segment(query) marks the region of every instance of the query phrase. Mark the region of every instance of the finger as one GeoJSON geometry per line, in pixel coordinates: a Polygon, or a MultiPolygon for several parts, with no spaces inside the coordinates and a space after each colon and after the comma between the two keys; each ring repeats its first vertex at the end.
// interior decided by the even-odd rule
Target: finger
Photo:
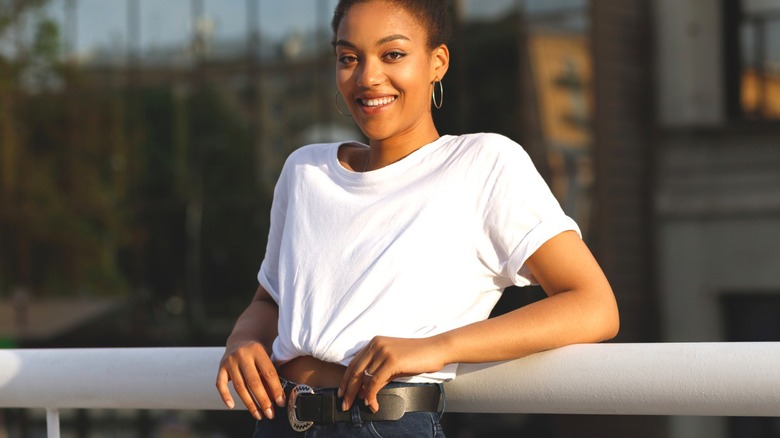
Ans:
{"type": "Polygon", "coordinates": [[[274,414],[274,410],[270,401],[254,360],[246,359],[228,369],[233,382],[233,386],[237,394],[253,417],[261,421],[264,416],[268,418],[273,418],[274,414]]]}
{"type": "Polygon", "coordinates": [[[364,372],[366,368],[369,358],[364,355],[359,355],[352,361],[344,375],[344,379],[342,383],[344,385],[342,409],[344,412],[350,408],[363,384],[363,380],[365,376],[364,372]]]}
{"type": "Polygon", "coordinates": [[[263,417],[258,408],[258,406],[253,396],[248,389],[244,379],[240,372],[231,373],[232,377],[231,379],[236,393],[247,409],[254,418],[261,421],[263,417]]]}
{"type": "Polygon", "coordinates": [[[358,391],[357,397],[360,399],[365,399],[366,391],[371,381],[376,377],[378,368],[374,364],[370,364],[367,368],[365,368],[362,376],[362,380],[361,385],[358,391]],[[369,368],[373,368],[375,370],[373,372],[369,371],[369,368]]]}
{"type": "Polygon", "coordinates": [[[347,387],[349,382],[349,378],[352,374],[352,372],[355,367],[356,360],[354,358],[348,365],[345,371],[340,384],[337,391],[337,397],[343,397],[346,392],[347,387]]]}
{"type": "Polygon", "coordinates": [[[386,371],[387,367],[383,363],[378,366],[371,377],[367,376],[360,391],[365,405],[371,409],[375,413],[379,410],[379,406],[377,398],[377,392],[393,379],[390,372],[386,371]]]}
{"type": "MultiPolygon", "coordinates": [[[[242,400],[255,418],[260,419],[264,416],[270,419],[274,418],[274,411],[272,402],[270,400],[262,378],[254,361],[251,365],[243,366],[241,374],[243,381],[244,391],[246,395],[242,396],[242,400]]],[[[272,374],[276,376],[275,369],[272,374]]],[[[236,380],[234,380],[234,388],[236,385],[236,380]]],[[[262,373],[268,373],[266,370],[262,373]]]]}
{"type": "Polygon", "coordinates": [[[217,377],[216,384],[217,389],[222,399],[225,404],[229,409],[233,409],[235,405],[232,395],[229,390],[228,384],[229,380],[228,374],[226,368],[220,367],[217,377]]]}
{"type": "Polygon", "coordinates": [[[379,405],[377,395],[380,390],[387,385],[388,381],[379,382],[375,377],[365,390],[364,403],[369,408],[375,413],[379,410],[379,405]]]}
{"type": "Polygon", "coordinates": [[[347,366],[347,368],[344,373],[340,384],[337,393],[338,397],[344,397],[351,382],[356,369],[362,361],[363,357],[368,349],[368,345],[360,351],[354,357],[347,366]]]}
{"type": "Polygon", "coordinates": [[[362,384],[362,372],[357,371],[358,367],[354,367],[345,374],[346,384],[343,394],[342,410],[345,411],[349,410],[353,403],[362,384]]]}
{"type": "Polygon", "coordinates": [[[277,371],[273,364],[267,356],[260,356],[256,361],[257,369],[262,370],[262,379],[265,386],[265,391],[275,402],[277,406],[282,407],[286,406],[286,398],[277,371]]]}

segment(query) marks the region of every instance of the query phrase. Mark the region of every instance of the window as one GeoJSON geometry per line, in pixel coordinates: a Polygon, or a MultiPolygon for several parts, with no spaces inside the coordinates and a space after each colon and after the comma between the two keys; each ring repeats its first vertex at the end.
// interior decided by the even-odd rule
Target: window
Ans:
{"type": "MultiPolygon", "coordinates": [[[[780,320],[777,316],[780,312],[780,293],[768,291],[766,292],[738,292],[724,294],[721,298],[721,306],[724,323],[724,330],[725,340],[731,342],[767,342],[780,340],[780,320]]],[[[780,419],[775,417],[730,417],[728,421],[729,437],[780,437],[780,419]]]]}
{"type": "Polygon", "coordinates": [[[733,119],[758,120],[780,120],[780,0],[724,0],[724,27],[726,55],[724,59],[726,66],[727,105],[729,116],[733,119]]]}

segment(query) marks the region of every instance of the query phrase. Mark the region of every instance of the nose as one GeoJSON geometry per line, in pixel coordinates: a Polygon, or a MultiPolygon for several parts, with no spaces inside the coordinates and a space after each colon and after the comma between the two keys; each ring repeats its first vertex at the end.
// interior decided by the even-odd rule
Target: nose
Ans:
{"type": "Polygon", "coordinates": [[[376,60],[367,60],[360,64],[357,74],[357,86],[370,87],[382,83],[384,78],[384,74],[381,63],[376,60]]]}

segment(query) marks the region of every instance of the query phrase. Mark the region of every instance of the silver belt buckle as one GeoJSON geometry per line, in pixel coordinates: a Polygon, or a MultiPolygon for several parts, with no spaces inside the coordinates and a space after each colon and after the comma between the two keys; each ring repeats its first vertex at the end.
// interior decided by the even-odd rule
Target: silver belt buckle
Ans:
{"type": "Polygon", "coordinates": [[[296,409],[297,405],[296,403],[298,395],[302,393],[309,394],[314,394],[314,390],[307,385],[297,385],[292,390],[289,397],[287,409],[288,409],[288,419],[291,426],[296,432],[302,432],[307,430],[313,426],[314,422],[312,421],[302,421],[297,418],[296,409]]]}

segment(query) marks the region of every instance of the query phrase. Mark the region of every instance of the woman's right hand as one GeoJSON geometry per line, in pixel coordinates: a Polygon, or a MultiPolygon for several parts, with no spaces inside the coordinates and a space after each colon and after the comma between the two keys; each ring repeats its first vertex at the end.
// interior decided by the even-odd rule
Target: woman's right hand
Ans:
{"type": "Polygon", "coordinates": [[[231,380],[235,391],[254,418],[261,421],[264,417],[270,419],[274,417],[274,401],[280,408],[286,405],[285,395],[276,370],[266,350],[260,342],[254,341],[246,341],[242,342],[229,343],[220,362],[216,383],[217,389],[227,407],[231,410],[236,406],[227,383],[231,380]]]}

